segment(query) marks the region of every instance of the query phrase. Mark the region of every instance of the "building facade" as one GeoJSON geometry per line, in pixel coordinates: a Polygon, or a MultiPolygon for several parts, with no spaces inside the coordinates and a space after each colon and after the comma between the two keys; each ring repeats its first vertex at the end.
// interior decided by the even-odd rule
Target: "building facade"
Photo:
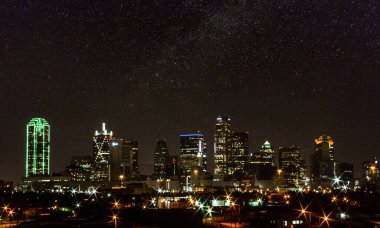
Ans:
{"type": "Polygon", "coordinates": [[[156,145],[154,156],[154,171],[153,175],[155,179],[166,178],[168,177],[167,168],[166,170],[167,165],[170,161],[169,160],[169,153],[166,141],[164,140],[159,140],[156,145]]]}
{"type": "Polygon", "coordinates": [[[112,131],[107,131],[106,127],[104,122],[102,125],[102,130],[100,131],[96,131],[93,137],[93,145],[94,167],[94,171],[93,180],[96,181],[110,181],[109,169],[110,169],[109,161],[110,159],[110,150],[111,142],[113,139],[113,135],[112,131]]]}
{"type": "Polygon", "coordinates": [[[72,182],[73,181],[81,182],[90,181],[93,173],[93,157],[91,156],[74,156],[71,158],[71,162],[69,166],[67,166],[66,171],[71,178],[72,182]]]}
{"type": "Polygon", "coordinates": [[[26,127],[26,164],[25,175],[26,177],[33,176],[46,176],[50,175],[50,126],[48,122],[43,118],[34,118],[29,121],[26,127]]]}
{"type": "Polygon", "coordinates": [[[110,152],[110,180],[112,186],[116,186],[121,185],[124,181],[128,181],[136,179],[139,175],[138,160],[138,145],[137,141],[129,141],[117,138],[114,138],[111,143],[110,152]]]}
{"type": "Polygon", "coordinates": [[[243,175],[247,173],[246,170],[249,160],[248,133],[246,132],[234,132],[231,137],[231,155],[226,157],[228,158],[227,163],[228,174],[229,176],[233,175],[233,179],[238,179],[242,177],[243,175]]]}
{"type": "Polygon", "coordinates": [[[193,170],[197,170],[199,176],[206,172],[207,168],[207,163],[206,144],[204,140],[204,136],[201,134],[181,134],[180,137],[180,158],[181,178],[182,184],[188,186],[189,182],[189,178],[191,177],[193,170]]]}
{"type": "Polygon", "coordinates": [[[300,147],[290,146],[292,147],[281,147],[278,149],[279,153],[279,167],[281,171],[281,175],[283,175],[284,184],[287,186],[296,186],[303,185],[306,178],[306,163],[303,157],[300,152],[300,147]]]}
{"type": "Polygon", "coordinates": [[[314,141],[314,152],[311,157],[311,175],[312,183],[314,187],[327,187],[331,186],[331,180],[337,176],[335,167],[336,163],[334,153],[334,142],[331,137],[326,135],[322,135],[314,141]]]}
{"type": "Polygon", "coordinates": [[[219,116],[216,121],[215,138],[214,143],[215,141],[214,150],[214,178],[219,179],[224,179],[224,176],[228,174],[227,161],[231,153],[231,137],[232,133],[231,126],[231,119],[227,116],[219,116]]]}
{"type": "Polygon", "coordinates": [[[252,156],[252,163],[255,164],[268,164],[274,166],[274,149],[271,144],[267,141],[266,140],[262,146],[261,146],[260,150],[253,153],[252,156]]]}

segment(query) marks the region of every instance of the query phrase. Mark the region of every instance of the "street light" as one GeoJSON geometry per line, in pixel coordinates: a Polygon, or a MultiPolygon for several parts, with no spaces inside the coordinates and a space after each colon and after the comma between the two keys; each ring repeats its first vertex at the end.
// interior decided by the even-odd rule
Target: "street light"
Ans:
{"type": "Polygon", "coordinates": [[[307,209],[310,205],[312,203],[310,203],[305,207],[304,208],[302,204],[301,204],[301,201],[300,204],[301,210],[297,210],[301,212],[297,218],[298,219],[303,215],[307,221],[308,223],[308,227],[310,228],[311,226],[312,221],[311,219],[311,215],[312,213],[308,211],[307,210],[307,209]],[[308,215],[308,218],[305,216],[308,215]]]}
{"type": "Polygon", "coordinates": [[[117,215],[114,214],[112,217],[112,218],[114,221],[114,227],[116,228],[117,226],[117,219],[118,219],[117,215]]]}
{"type": "Polygon", "coordinates": [[[121,175],[119,176],[120,180],[120,187],[122,187],[122,185],[124,177],[125,176],[121,175]]]}

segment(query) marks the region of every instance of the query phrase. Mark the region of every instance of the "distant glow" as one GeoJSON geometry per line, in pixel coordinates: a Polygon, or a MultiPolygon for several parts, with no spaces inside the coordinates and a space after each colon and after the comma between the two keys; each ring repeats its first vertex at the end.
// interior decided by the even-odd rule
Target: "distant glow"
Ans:
{"type": "Polygon", "coordinates": [[[180,134],[180,137],[203,137],[203,134],[180,134]]]}
{"type": "Polygon", "coordinates": [[[112,146],[114,147],[119,145],[118,142],[112,142],[112,146]]]}

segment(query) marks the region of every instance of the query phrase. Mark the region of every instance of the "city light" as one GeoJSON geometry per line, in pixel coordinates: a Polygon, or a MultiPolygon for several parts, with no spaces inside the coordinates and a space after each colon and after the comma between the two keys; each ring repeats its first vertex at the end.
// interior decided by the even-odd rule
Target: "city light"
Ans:
{"type": "Polygon", "coordinates": [[[325,222],[329,228],[330,227],[330,223],[329,222],[333,220],[330,218],[329,218],[333,211],[332,211],[328,214],[326,215],[323,209],[322,208],[323,216],[319,218],[323,220],[322,221],[320,225],[321,227],[325,222]]]}

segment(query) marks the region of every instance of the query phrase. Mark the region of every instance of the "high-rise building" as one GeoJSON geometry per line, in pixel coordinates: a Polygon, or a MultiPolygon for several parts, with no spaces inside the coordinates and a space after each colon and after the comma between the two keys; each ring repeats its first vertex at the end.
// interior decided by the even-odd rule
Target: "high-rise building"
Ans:
{"type": "Polygon", "coordinates": [[[331,180],[336,177],[335,166],[336,165],[334,153],[334,142],[331,137],[326,135],[323,135],[316,139],[315,138],[314,152],[311,157],[311,173],[312,183],[315,188],[319,186],[324,187],[328,187],[332,185],[331,180]]]}
{"type": "Polygon", "coordinates": [[[288,186],[298,186],[303,183],[301,183],[301,181],[306,179],[306,163],[303,157],[300,152],[300,148],[298,147],[292,146],[290,147],[281,147],[278,149],[279,153],[279,167],[283,176],[284,184],[288,186]]]}
{"type": "Polygon", "coordinates": [[[29,121],[26,127],[26,168],[25,173],[26,177],[33,176],[44,176],[50,174],[50,126],[48,122],[43,118],[34,118],[29,121]]]}
{"type": "Polygon", "coordinates": [[[114,138],[111,143],[110,152],[110,177],[111,185],[114,186],[120,185],[124,181],[135,179],[139,175],[138,164],[138,145],[137,141],[129,141],[117,138],[114,138]]]}
{"type": "Polygon", "coordinates": [[[109,169],[110,144],[113,138],[113,134],[112,131],[110,131],[106,130],[105,123],[102,124],[102,129],[100,132],[96,131],[94,136],[93,139],[93,145],[94,167],[94,173],[93,180],[96,181],[110,181],[109,169]]]}
{"type": "Polygon", "coordinates": [[[128,178],[128,177],[132,179],[136,178],[140,175],[139,171],[138,160],[139,149],[138,145],[138,141],[132,140],[131,141],[127,141],[127,145],[130,149],[129,148],[130,153],[129,165],[127,169],[126,177],[128,178]]]}
{"type": "Polygon", "coordinates": [[[176,156],[169,156],[168,162],[166,163],[165,172],[166,173],[168,177],[173,177],[178,175],[178,157],[176,156]]]}
{"type": "Polygon", "coordinates": [[[273,187],[273,182],[276,172],[277,167],[274,164],[274,150],[272,145],[266,140],[263,145],[258,149],[260,150],[253,152],[250,156],[249,172],[255,180],[255,185],[265,188],[269,188],[273,187]]]}
{"type": "Polygon", "coordinates": [[[234,175],[236,179],[238,175],[239,177],[240,175],[245,173],[245,170],[249,161],[248,146],[248,133],[246,132],[235,132],[232,134],[231,141],[231,156],[228,156],[227,165],[228,171],[228,175],[234,175]]]}
{"type": "Polygon", "coordinates": [[[191,171],[196,167],[200,167],[201,171],[205,173],[207,168],[206,144],[204,140],[204,135],[197,133],[199,134],[184,134],[180,135],[180,163],[182,175],[181,175],[183,179],[187,178],[187,177],[191,176],[191,171]]]}
{"type": "Polygon", "coordinates": [[[225,116],[218,116],[216,122],[215,138],[214,153],[214,176],[219,176],[224,178],[224,176],[228,174],[227,162],[228,158],[228,157],[231,153],[231,143],[230,143],[232,131],[231,130],[231,121],[229,117],[225,116]]]}
{"type": "Polygon", "coordinates": [[[253,153],[252,156],[252,163],[255,164],[269,164],[273,166],[274,166],[274,150],[271,144],[267,141],[266,140],[262,146],[261,146],[260,150],[253,153]]]}
{"type": "Polygon", "coordinates": [[[156,145],[154,156],[154,172],[153,174],[154,178],[165,178],[169,175],[165,172],[167,171],[166,168],[167,164],[169,161],[169,154],[167,144],[165,140],[159,140],[156,145]]]}

